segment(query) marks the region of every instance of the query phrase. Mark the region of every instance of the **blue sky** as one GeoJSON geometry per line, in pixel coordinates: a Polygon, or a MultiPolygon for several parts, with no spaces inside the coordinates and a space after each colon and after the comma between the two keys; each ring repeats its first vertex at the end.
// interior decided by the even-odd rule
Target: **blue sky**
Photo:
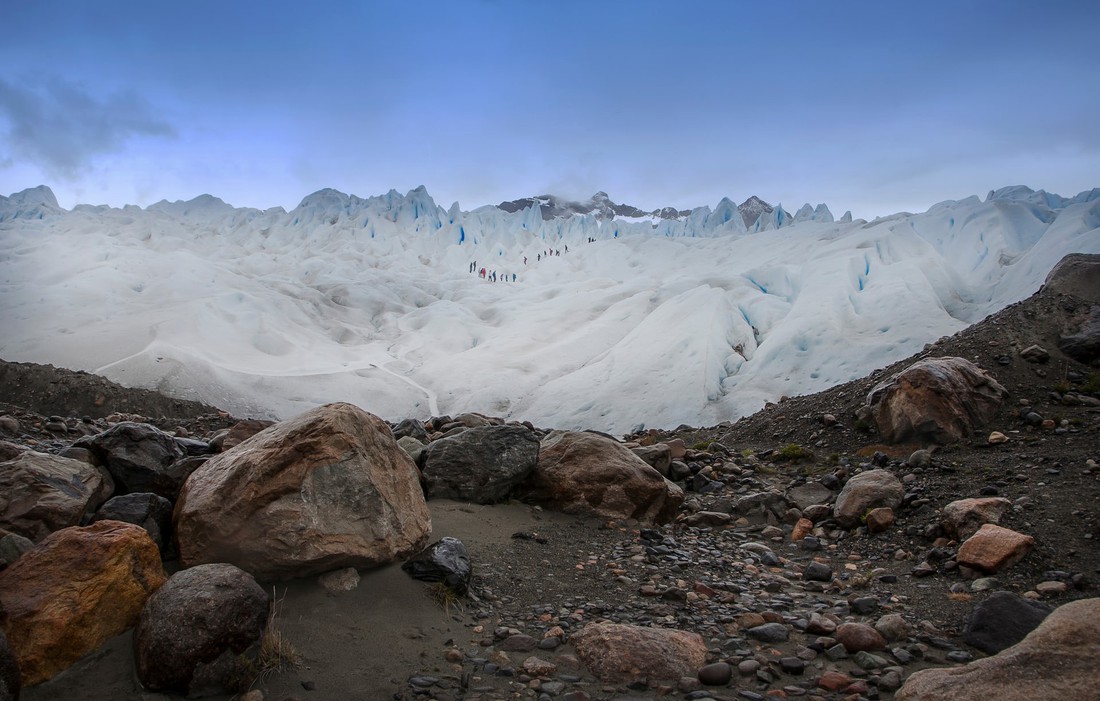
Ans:
{"type": "Polygon", "coordinates": [[[457,0],[438,2],[123,1],[0,0],[0,195],[47,183],[67,208],[77,203],[145,205],[210,193],[238,206],[291,208],[309,193],[326,186],[364,196],[425,185],[440,205],[472,207],[545,192],[581,197],[599,190],[642,208],[687,207],[756,195],[793,210],[806,201],[869,218],[1020,183],[1068,195],[1100,185],[1100,2],[937,1],[910,3],[888,1],[648,2],[457,0]]]}

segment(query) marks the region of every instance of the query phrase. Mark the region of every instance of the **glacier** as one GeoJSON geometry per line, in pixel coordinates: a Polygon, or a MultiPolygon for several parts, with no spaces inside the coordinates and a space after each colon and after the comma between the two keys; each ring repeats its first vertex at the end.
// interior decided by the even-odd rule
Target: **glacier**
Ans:
{"type": "Polygon", "coordinates": [[[732,201],[658,217],[581,214],[544,218],[537,203],[522,209],[440,207],[424,188],[363,198],[328,189],[308,195],[294,210],[236,208],[211,195],[139,208],[79,205],[66,211],[44,185],[0,199],[0,357],[97,372],[125,385],[201,400],[243,416],[281,418],[329,401],[349,401],[388,419],[477,411],[559,428],[592,428],[621,433],[643,426],[712,425],[742,417],[781,397],[816,391],[868,374],[1035,292],[1058,259],[1070,252],[1100,253],[1100,189],[1066,197],[1015,186],[869,222],[807,204],[792,216],[779,205],[748,226],[732,201]],[[479,269],[497,273],[498,283],[481,278],[479,269]]]}

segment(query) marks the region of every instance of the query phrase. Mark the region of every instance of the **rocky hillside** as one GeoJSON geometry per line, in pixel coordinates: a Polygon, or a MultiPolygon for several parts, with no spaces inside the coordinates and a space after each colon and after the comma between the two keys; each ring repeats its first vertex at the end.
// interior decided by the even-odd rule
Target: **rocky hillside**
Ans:
{"type": "Polygon", "coordinates": [[[1100,277],[1095,256],[1065,260],[1036,295],[867,378],[812,395],[788,398],[736,423],[640,433],[621,440],[592,432],[560,432],[473,414],[385,424],[348,405],[333,405],[269,428],[190,405],[160,404],[89,375],[8,365],[2,386],[0,413],[0,520],[0,618],[22,667],[25,698],[143,698],[125,631],[139,611],[137,674],[146,687],[171,694],[197,691],[200,677],[227,697],[235,679],[164,647],[168,630],[199,631],[188,616],[172,617],[200,592],[231,579],[240,596],[217,606],[252,622],[246,632],[227,632],[215,650],[239,653],[276,630],[296,652],[278,665],[251,668],[252,698],[308,698],[492,699],[763,698],[860,699],[1038,698],[1057,688],[1059,699],[1093,699],[1099,636],[1079,623],[1096,619],[1100,552],[1100,277]],[[143,563],[118,568],[124,581],[136,581],[127,615],[103,628],[97,643],[64,655],[27,648],[43,590],[80,566],[63,554],[93,548],[107,561],[124,551],[143,563]],[[430,528],[433,540],[452,535],[436,585],[421,585],[390,566],[423,546],[430,528]],[[278,617],[264,621],[254,579],[285,582],[278,617]],[[369,513],[379,538],[348,537],[352,514],[369,513]],[[334,478],[333,465],[360,461],[363,482],[334,478]],[[48,403],[53,385],[64,387],[74,410],[48,403]],[[176,574],[159,587],[157,551],[176,574]],[[383,509],[358,502],[365,493],[387,501],[383,509]],[[100,395],[113,415],[91,415],[100,395]],[[117,413],[140,405],[153,419],[117,413]]]}

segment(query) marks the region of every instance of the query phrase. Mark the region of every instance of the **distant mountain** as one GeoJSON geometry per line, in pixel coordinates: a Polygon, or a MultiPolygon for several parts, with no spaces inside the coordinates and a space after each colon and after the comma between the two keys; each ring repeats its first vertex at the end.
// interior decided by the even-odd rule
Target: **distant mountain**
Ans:
{"type": "Polygon", "coordinates": [[[774,208],[769,204],[755,195],[752,195],[741,204],[737,208],[741,215],[747,228],[752,228],[762,214],[768,214],[772,213],[774,208]]]}
{"type": "Polygon", "coordinates": [[[616,217],[636,220],[647,219],[666,219],[673,220],[691,215],[691,210],[678,210],[672,207],[666,207],[648,212],[628,204],[616,204],[604,191],[600,191],[584,202],[571,201],[549,194],[535,196],[500,203],[497,208],[509,213],[521,211],[537,205],[544,221],[560,218],[566,218],[576,215],[591,215],[600,221],[612,220],[616,217]]]}

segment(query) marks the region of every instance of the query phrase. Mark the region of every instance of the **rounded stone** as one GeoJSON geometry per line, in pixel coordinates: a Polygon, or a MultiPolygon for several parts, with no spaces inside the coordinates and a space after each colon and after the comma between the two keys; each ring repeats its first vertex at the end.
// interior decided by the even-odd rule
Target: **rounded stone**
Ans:
{"type": "Polygon", "coordinates": [[[732,676],[732,668],[727,662],[716,662],[705,666],[700,669],[698,673],[699,682],[711,686],[720,686],[728,684],[732,676]]]}

